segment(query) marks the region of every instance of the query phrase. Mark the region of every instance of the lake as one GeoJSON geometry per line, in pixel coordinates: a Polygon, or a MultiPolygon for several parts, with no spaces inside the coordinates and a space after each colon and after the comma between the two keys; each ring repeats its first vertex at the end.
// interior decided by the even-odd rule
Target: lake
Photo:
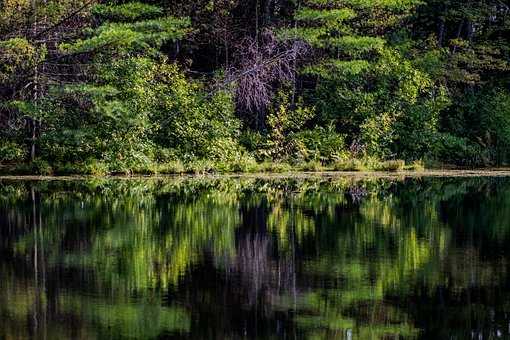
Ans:
{"type": "Polygon", "coordinates": [[[27,180],[0,179],[0,339],[168,339],[489,339],[510,338],[510,177],[327,177],[321,176],[269,177],[185,177],[150,179],[27,180]]]}

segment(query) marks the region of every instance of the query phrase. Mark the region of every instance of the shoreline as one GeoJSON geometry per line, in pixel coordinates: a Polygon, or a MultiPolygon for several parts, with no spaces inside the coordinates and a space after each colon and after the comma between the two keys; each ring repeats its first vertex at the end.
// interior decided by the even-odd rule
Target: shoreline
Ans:
{"type": "Polygon", "coordinates": [[[510,169],[506,168],[505,169],[463,170],[435,170],[413,171],[329,171],[313,172],[307,171],[273,172],[247,173],[227,173],[183,174],[133,175],[129,176],[125,175],[112,175],[104,176],[82,175],[45,176],[33,175],[0,175],[0,180],[51,181],[73,181],[97,179],[126,180],[155,180],[170,179],[203,178],[217,179],[224,178],[259,178],[263,179],[308,178],[340,178],[344,177],[351,178],[411,178],[434,177],[438,178],[471,177],[510,177],[510,169]]]}

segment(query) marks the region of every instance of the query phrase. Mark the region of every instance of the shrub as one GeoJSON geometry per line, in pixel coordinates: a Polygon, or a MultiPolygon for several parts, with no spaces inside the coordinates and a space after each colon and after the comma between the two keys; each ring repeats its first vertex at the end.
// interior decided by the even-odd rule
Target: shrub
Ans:
{"type": "Polygon", "coordinates": [[[231,162],[229,172],[257,172],[258,168],[258,165],[254,158],[250,156],[246,155],[243,155],[239,158],[231,162]]]}
{"type": "Polygon", "coordinates": [[[34,173],[32,167],[30,163],[23,163],[19,164],[16,164],[12,169],[8,170],[8,174],[17,175],[34,175],[34,173]]]}
{"type": "Polygon", "coordinates": [[[163,163],[170,162],[178,160],[177,152],[175,149],[160,147],[155,147],[154,150],[154,160],[159,163],[163,163]]]}
{"type": "Polygon", "coordinates": [[[407,166],[406,165],[406,169],[414,171],[424,171],[425,169],[425,165],[423,161],[421,160],[416,160],[411,164],[407,166]]]}
{"type": "Polygon", "coordinates": [[[0,141],[0,163],[9,162],[19,162],[26,158],[27,154],[26,150],[22,146],[18,144],[13,142],[5,141],[4,142],[0,141]]]}
{"type": "Polygon", "coordinates": [[[487,153],[487,150],[478,144],[473,142],[466,138],[456,136],[448,134],[442,134],[440,138],[438,157],[441,161],[457,165],[474,166],[484,165],[487,164],[489,157],[487,153]]]}
{"type": "Polygon", "coordinates": [[[365,165],[361,160],[355,159],[349,159],[345,160],[342,160],[338,161],[333,164],[333,169],[336,171],[363,171],[367,170],[366,166],[365,165]]]}
{"type": "Polygon", "coordinates": [[[256,152],[260,150],[265,148],[267,142],[266,137],[259,132],[249,130],[243,132],[240,136],[239,141],[240,145],[244,147],[248,152],[256,152]]]}
{"type": "Polygon", "coordinates": [[[152,88],[154,92],[154,99],[151,116],[152,121],[157,125],[154,135],[155,143],[178,151],[180,158],[190,160],[196,159],[231,160],[238,155],[240,148],[237,142],[240,128],[240,122],[234,115],[234,103],[231,95],[225,91],[220,91],[211,96],[207,93],[199,82],[187,79],[184,73],[175,64],[162,64],[157,66],[158,81],[152,88]]]}
{"type": "Polygon", "coordinates": [[[53,170],[49,163],[41,159],[37,159],[30,163],[22,164],[17,165],[13,170],[13,173],[21,175],[36,175],[47,176],[53,174],[53,170]]]}
{"type": "Polygon", "coordinates": [[[267,162],[260,163],[258,166],[258,171],[263,172],[271,172],[275,173],[290,172],[292,169],[291,165],[287,163],[281,162],[277,162],[265,161],[267,162]]]}
{"type": "Polygon", "coordinates": [[[46,176],[47,175],[51,175],[53,174],[53,170],[49,163],[47,161],[39,159],[37,159],[31,163],[32,169],[34,174],[46,176]]]}
{"type": "Polygon", "coordinates": [[[67,163],[56,166],[54,171],[56,175],[82,175],[103,176],[107,175],[109,172],[108,166],[105,163],[95,160],[88,160],[83,163],[67,163]]]}
{"type": "Polygon", "coordinates": [[[320,160],[326,163],[332,162],[341,158],[345,158],[347,154],[345,146],[345,139],[343,135],[337,133],[332,126],[327,127],[329,128],[317,127],[311,130],[307,130],[296,133],[291,138],[304,148],[302,152],[302,158],[309,161],[314,160],[320,160]]]}
{"type": "Polygon", "coordinates": [[[181,174],[187,171],[181,161],[177,160],[175,161],[171,161],[161,164],[160,163],[157,167],[157,172],[161,174],[181,174]]]}
{"type": "Polygon", "coordinates": [[[197,174],[201,174],[210,173],[216,170],[215,166],[213,162],[209,160],[194,160],[189,162],[185,165],[185,171],[188,173],[197,174]]]}
{"type": "Polygon", "coordinates": [[[84,165],[71,163],[66,163],[64,164],[56,164],[55,167],[54,173],[57,175],[76,175],[87,174],[83,166],[84,165]]]}
{"type": "Polygon", "coordinates": [[[324,168],[320,161],[310,161],[305,163],[304,163],[299,166],[299,170],[304,171],[316,172],[320,172],[324,170],[324,168]]]}
{"type": "Polygon", "coordinates": [[[390,161],[386,161],[379,163],[379,164],[376,168],[376,170],[387,171],[400,171],[404,170],[405,166],[405,161],[401,160],[388,160],[390,161]]]}
{"type": "Polygon", "coordinates": [[[282,161],[294,157],[299,156],[300,146],[293,138],[294,134],[301,130],[305,123],[313,117],[315,113],[314,108],[304,106],[299,99],[294,105],[292,105],[288,93],[283,90],[277,94],[274,104],[269,108],[269,112],[267,118],[268,135],[267,146],[267,155],[274,160],[282,161]]]}
{"type": "Polygon", "coordinates": [[[290,172],[292,169],[292,167],[287,163],[280,162],[271,163],[271,164],[269,168],[269,171],[276,173],[290,172]]]}
{"type": "Polygon", "coordinates": [[[103,162],[93,159],[95,160],[90,160],[86,162],[85,167],[89,175],[98,176],[104,176],[108,174],[109,173],[109,169],[107,165],[103,162]]]}
{"type": "Polygon", "coordinates": [[[132,169],[132,172],[136,174],[143,175],[153,175],[157,174],[159,169],[157,165],[151,162],[151,163],[140,164],[132,169]]]}

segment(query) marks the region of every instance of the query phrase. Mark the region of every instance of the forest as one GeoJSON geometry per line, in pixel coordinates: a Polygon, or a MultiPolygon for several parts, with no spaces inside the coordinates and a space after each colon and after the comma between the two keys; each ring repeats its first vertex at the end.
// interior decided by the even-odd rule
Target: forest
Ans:
{"type": "Polygon", "coordinates": [[[469,167],[506,166],[510,161],[510,0],[150,0],[137,2],[85,0],[0,0],[0,173],[78,175],[283,171],[294,169],[309,171],[334,170],[395,170],[442,166],[469,167]]]}

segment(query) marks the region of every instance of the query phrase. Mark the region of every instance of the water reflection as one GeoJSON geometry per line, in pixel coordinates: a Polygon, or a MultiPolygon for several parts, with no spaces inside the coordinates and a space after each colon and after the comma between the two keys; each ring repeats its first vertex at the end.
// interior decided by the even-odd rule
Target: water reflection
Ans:
{"type": "Polygon", "coordinates": [[[449,339],[510,337],[510,276],[507,269],[510,250],[510,179],[492,178],[350,179],[346,178],[270,179],[243,178],[235,179],[180,178],[160,180],[0,181],[0,338],[82,339],[151,338],[274,338],[375,339],[398,338],[449,339]]]}

